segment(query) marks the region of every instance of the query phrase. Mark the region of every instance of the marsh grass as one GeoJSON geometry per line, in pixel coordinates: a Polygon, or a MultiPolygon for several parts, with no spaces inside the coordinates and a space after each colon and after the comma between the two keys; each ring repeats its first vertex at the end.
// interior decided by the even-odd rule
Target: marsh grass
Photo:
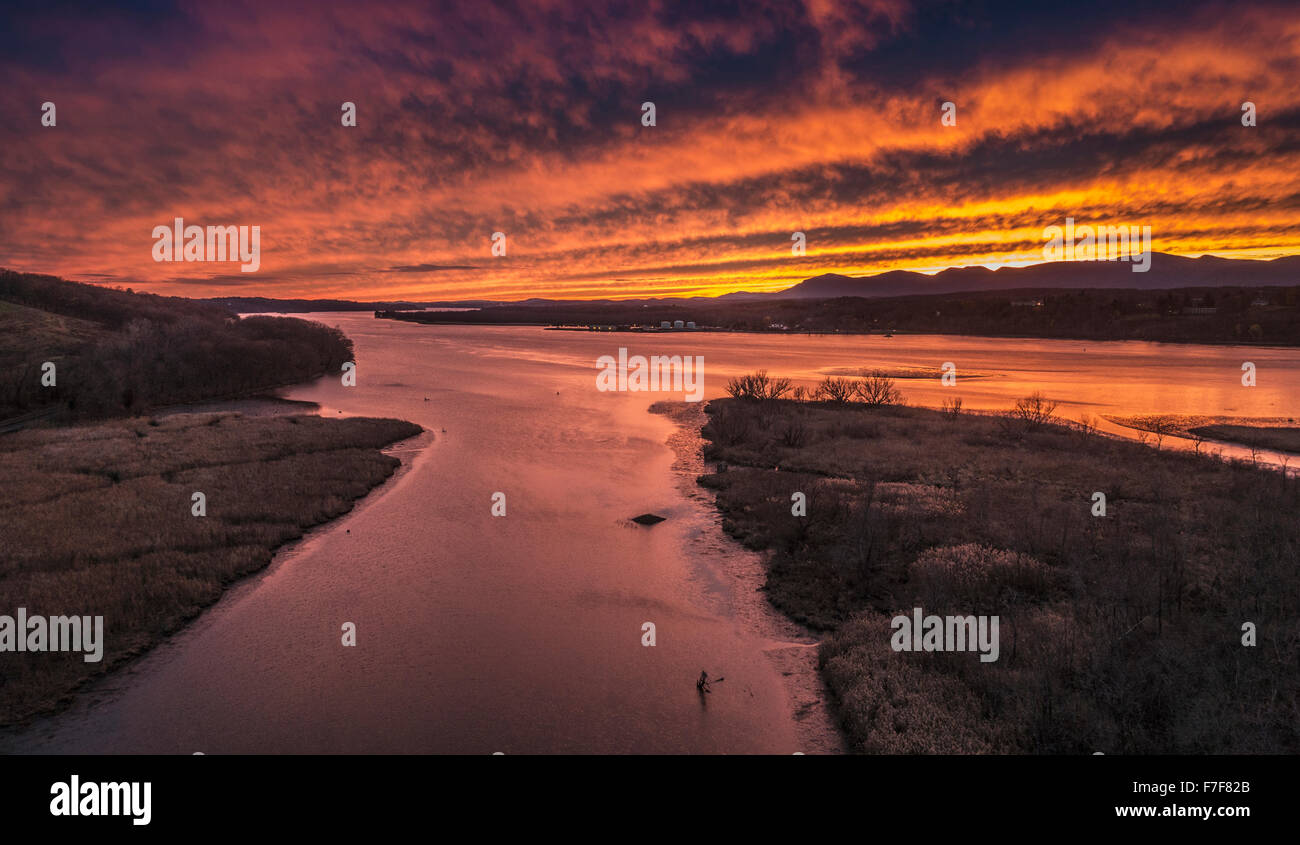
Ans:
{"type": "Polygon", "coordinates": [[[1108,420],[1122,426],[1149,433],[1159,440],[1171,435],[1199,441],[1207,439],[1239,444],[1252,448],[1300,453],[1300,429],[1295,418],[1248,418],[1225,416],[1188,415],[1142,415],[1138,416],[1106,416],[1108,420]]]}
{"type": "Polygon", "coordinates": [[[1267,427],[1240,425],[1208,425],[1189,428],[1190,434],[1216,440],[1242,444],[1248,447],[1295,453],[1300,453],[1300,427],[1267,427]]]}
{"type": "Polygon", "coordinates": [[[103,615],[105,644],[102,663],[84,663],[81,653],[0,653],[0,724],[9,724],[66,702],[77,687],[157,643],[213,602],[235,581],[268,565],[277,547],[301,537],[307,529],[348,512],[355,501],[390,476],[400,462],[379,450],[386,445],[419,434],[420,426],[392,419],[243,416],[193,413],[157,419],[120,419],[94,425],[26,431],[0,438],[0,613],[12,616],[19,606],[33,615],[103,615]],[[191,515],[191,493],[206,494],[207,516],[191,515]]]}
{"type": "Polygon", "coordinates": [[[808,627],[826,632],[820,662],[854,749],[871,753],[1297,753],[1300,740],[1300,486],[1279,472],[1182,451],[1163,451],[1053,421],[1046,403],[1035,399],[1004,416],[827,402],[775,402],[759,417],[751,406],[724,399],[709,403],[705,437],[716,435],[721,418],[729,435],[706,444],[706,458],[728,464],[728,472],[700,477],[701,483],[716,490],[725,529],[748,547],[769,551],[766,591],[773,604],[808,627]],[[929,614],[1000,615],[1000,659],[982,664],[976,654],[892,652],[890,619],[915,607],[929,614]],[[807,495],[807,517],[791,516],[791,493],[807,495]],[[1091,516],[1093,492],[1107,494],[1107,516],[1091,516]],[[1243,622],[1257,625],[1258,646],[1241,643],[1243,622]],[[800,437],[786,434],[797,415],[800,437]]]}

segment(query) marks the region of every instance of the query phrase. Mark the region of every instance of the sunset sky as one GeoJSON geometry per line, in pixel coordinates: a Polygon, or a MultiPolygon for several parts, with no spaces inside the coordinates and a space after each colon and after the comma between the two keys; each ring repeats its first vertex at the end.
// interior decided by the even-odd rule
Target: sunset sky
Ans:
{"type": "Polygon", "coordinates": [[[825,271],[849,274],[1042,260],[1042,228],[1065,221],[1151,225],[1154,250],[1268,258],[1300,250],[1300,3],[909,3],[902,0],[747,3],[338,3],[145,3],[109,12],[97,4],[21,3],[0,15],[0,266],[171,294],[424,299],[691,295],[780,288],[825,271]],[[151,231],[178,216],[197,225],[258,225],[262,231],[260,270],[242,274],[237,263],[155,263],[151,231]],[[1242,102],[1256,103],[1258,126],[1242,127],[1242,102]],[[340,125],[344,101],[356,103],[357,127],[340,125]],[[957,104],[957,126],[940,125],[944,101],[957,104]],[[492,257],[490,236],[506,233],[507,256],[492,257]],[[44,101],[56,103],[57,126],[40,125],[44,101]],[[794,231],[807,234],[807,255],[790,255],[794,231]],[[643,127],[641,103],[655,103],[657,126],[643,127]]]}

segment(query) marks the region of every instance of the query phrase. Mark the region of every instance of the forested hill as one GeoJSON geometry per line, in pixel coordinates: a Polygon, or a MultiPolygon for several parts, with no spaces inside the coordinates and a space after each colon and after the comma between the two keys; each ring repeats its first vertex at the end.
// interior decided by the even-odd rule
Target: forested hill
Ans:
{"type": "Polygon", "coordinates": [[[42,408],[80,417],[142,412],[161,405],[241,395],[310,379],[327,372],[337,372],[345,361],[353,360],[352,344],[341,331],[318,323],[288,317],[238,317],[217,304],[75,283],[51,276],[0,270],[0,419],[42,408]],[[48,364],[53,364],[53,385],[42,383],[50,381],[48,364]]]}
{"type": "Polygon", "coordinates": [[[131,291],[72,282],[53,276],[0,270],[0,300],[37,309],[58,315],[91,321],[107,328],[122,328],[132,320],[139,319],[168,323],[187,318],[221,320],[231,317],[231,312],[210,302],[131,291]]]}

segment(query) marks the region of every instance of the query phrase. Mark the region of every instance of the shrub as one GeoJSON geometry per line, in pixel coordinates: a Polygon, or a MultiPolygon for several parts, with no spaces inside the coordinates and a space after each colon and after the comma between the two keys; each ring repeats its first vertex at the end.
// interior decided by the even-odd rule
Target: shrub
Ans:
{"type": "Polygon", "coordinates": [[[910,568],[910,573],[918,588],[930,601],[958,601],[970,605],[969,612],[987,612],[999,606],[1008,598],[1021,597],[1046,598],[1052,591],[1057,578],[1052,570],[1031,556],[1012,551],[997,549],[974,543],[931,548],[919,555],[910,568]]]}
{"type": "Polygon", "coordinates": [[[1178,432],[1179,428],[1178,419],[1172,416],[1162,415],[1151,418],[1148,422],[1148,429],[1154,436],[1156,440],[1156,449],[1162,448],[1163,439],[1178,432]]]}
{"type": "Polygon", "coordinates": [[[897,389],[893,380],[881,374],[877,373],[860,380],[855,387],[856,394],[865,404],[873,406],[898,405],[903,404],[903,397],[897,389]]]}
{"type": "Polygon", "coordinates": [[[807,442],[808,430],[802,419],[796,415],[788,418],[780,431],[778,436],[782,445],[792,448],[800,448],[807,442]]]}
{"type": "Polygon", "coordinates": [[[770,378],[765,369],[757,372],[730,379],[727,385],[727,392],[733,399],[772,400],[783,398],[791,389],[791,381],[787,378],[770,378]]]}
{"type": "Polygon", "coordinates": [[[817,399],[838,404],[848,404],[857,394],[857,384],[853,379],[838,377],[827,377],[817,386],[815,394],[817,399]]]}
{"type": "Polygon", "coordinates": [[[752,427],[749,415],[740,409],[725,405],[717,408],[711,408],[710,420],[704,432],[708,438],[718,444],[732,446],[746,441],[749,437],[752,427]]]}
{"type": "Polygon", "coordinates": [[[831,427],[830,432],[836,437],[845,437],[856,440],[871,439],[879,438],[883,432],[879,423],[872,419],[848,419],[831,427]]]}
{"type": "Polygon", "coordinates": [[[856,751],[869,754],[989,754],[1004,746],[997,727],[981,717],[982,703],[978,695],[959,680],[938,675],[889,651],[890,616],[867,612],[855,618],[823,642],[818,660],[839,701],[841,716],[856,751]]]}
{"type": "Polygon", "coordinates": [[[1031,428],[1037,428],[1055,421],[1055,410],[1058,403],[1046,399],[1041,392],[1036,391],[1029,396],[1018,400],[1010,413],[1012,417],[1024,423],[1031,428]]]}

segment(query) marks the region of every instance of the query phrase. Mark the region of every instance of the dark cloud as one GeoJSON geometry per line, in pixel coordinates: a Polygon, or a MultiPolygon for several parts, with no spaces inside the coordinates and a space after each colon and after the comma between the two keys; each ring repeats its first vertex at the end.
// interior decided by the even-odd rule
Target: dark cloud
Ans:
{"type": "Polygon", "coordinates": [[[229,287],[272,284],[282,279],[278,276],[264,276],[254,273],[247,274],[226,274],[203,277],[172,277],[160,280],[161,283],[170,285],[193,286],[229,287]]]}
{"type": "Polygon", "coordinates": [[[448,265],[426,264],[417,264],[415,265],[401,265],[387,268],[380,272],[395,273],[411,273],[430,272],[454,270],[472,270],[477,268],[471,265],[448,265]]]}
{"type": "Polygon", "coordinates": [[[207,224],[261,225],[264,272],[162,280],[182,288],[261,287],[284,293],[360,296],[486,295],[578,280],[652,279],[696,289],[716,277],[787,274],[791,231],[808,232],[811,264],[858,273],[890,266],[996,257],[1029,245],[1022,232],[1062,217],[1148,218],[1188,249],[1209,245],[1300,250],[1300,105],[1293,100],[1300,50],[1290,38],[1300,14],[1293,3],[1201,1],[1084,4],[870,0],[573,3],[520,1],[475,4],[400,2],[356,4],[8,3],[0,12],[0,113],[13,117],[0,125],[0,262],[38,271],[93,267],[104,282],[177,272],[151,262],[149,231],[176,216],[207,224]],[[937,105],[949,96],[959,103],[958,127],[940,128],[937,105]],[[46,96],[59,103],[58,129],[40,127],[37,109],[46,96]],[[1260,104],[1260,126],[1243,129],[1237,108],[1249,96],[1260,104]],[[489,260],[489,233],[507,232],[510,257],[489,260]],[[358,126],[339,125],[340,103],[356,103],[358,126]],[[658,126],[639,124],[644,100],[656,102],[658,126]]]}

